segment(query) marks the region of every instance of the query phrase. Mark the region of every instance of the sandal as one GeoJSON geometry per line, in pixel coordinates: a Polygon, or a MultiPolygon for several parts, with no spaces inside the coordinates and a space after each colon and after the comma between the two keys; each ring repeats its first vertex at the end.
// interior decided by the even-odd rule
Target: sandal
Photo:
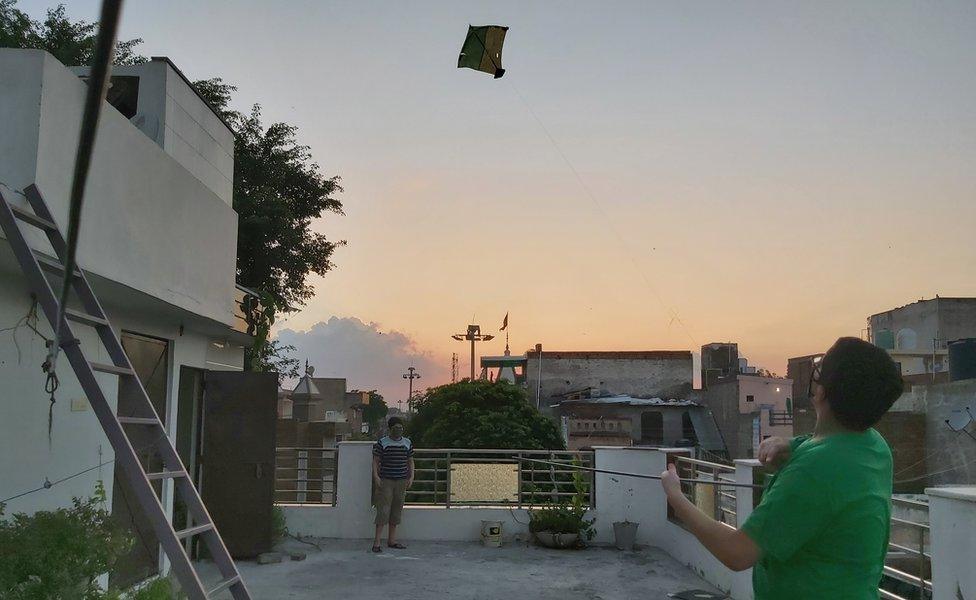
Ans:
{"type": "Polygon", "coordinates": [[[406,549],[406,546],[402,544],[398,543],[393,543],[395,544],[388,544],[388,547],[394,549],[406,549]]]}
{"type": "Polygon", "coordinates": [[[380,546],[376,545],[377,546],[372,546],[372,552],[375,553],[380,553],[382,552],[382,548],[380,546]]]}

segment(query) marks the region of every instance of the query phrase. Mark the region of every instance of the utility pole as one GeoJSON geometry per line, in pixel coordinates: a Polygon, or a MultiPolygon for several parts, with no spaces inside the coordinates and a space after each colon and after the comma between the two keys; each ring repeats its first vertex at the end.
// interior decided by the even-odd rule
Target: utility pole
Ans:
{"type": "Polygon", "coordinates": [[[412,412],[413,383],[413,380],[421,378],[421,374],[417,373],[415,367],[411,366],[408,369],[408,373],[403,374],[402,377],[409,380],[408,386],[408,398],[407,400],[408,412],[412,412]]]}
{"type": "Polygon", "coordinates": [[[456,383],[458,378],[458,368],[459,358],[457,353],[452,353],[451,374],[451,383],[456,383]]]}
{"type": "Polygon", "coordinates": [[[467,326],[467,332],[463,334],[453,334],[452,338],[459,341],[470,341],[471,347],[470,380],[475,381],[475,343],[478,341],[491,341],[495,336],[488,334],[481,334],[480,329],[480,325],[473,324],[467,326]]]}

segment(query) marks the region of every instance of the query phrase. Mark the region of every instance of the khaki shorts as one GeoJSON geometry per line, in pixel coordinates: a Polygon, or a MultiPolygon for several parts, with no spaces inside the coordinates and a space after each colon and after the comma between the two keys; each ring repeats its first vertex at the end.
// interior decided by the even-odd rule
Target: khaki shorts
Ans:
{"type": "Polygon", "coordinates": [[[376,509],[375,525],[381,525],[391,524],[396,526],[401,522],[402,512],[407,486],[407,479],[381,479],[380,484],[374,491],[374,505],[376,509]]]}

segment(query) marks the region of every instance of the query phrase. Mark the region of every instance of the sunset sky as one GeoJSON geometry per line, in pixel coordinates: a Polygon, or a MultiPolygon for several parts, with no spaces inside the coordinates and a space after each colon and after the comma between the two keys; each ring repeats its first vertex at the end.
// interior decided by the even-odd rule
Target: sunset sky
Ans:
{"type": "MultiPolygon", "coordinates": [[[[467,371],[467,347],[449,337],[473,321],[495,331],[510,311],[513,352],[541,342],[549,350],[695,349],[706,342],[733,340],[752,363],[783,373],[787,357],[823,350],[839,335],[860,335],[868,315],[926,297],[976,295],[976,8],[973,2],[843,2],[490,2],[127,2],[121,37],[143,37],[142,55],[168,55],[191,79],[219,76],[239,87],[234,106],[262,103],[265,119],[293,122],[326,174],[342,176],[346,216],[328,216],[314,228],[349,244],[336,253],[337,270],[314,282],[318,294],[302,311],[284,321],[282,339],[297,344],[323,375],[350,376],[350,385],[406,395],[399,374],[413,361],[424,371],[424,386],[444,382],[455,350],[467,371]],[[509,25],[502,80],[455,66],[468,23],[509,25]]],[[[95,19],[97,1],[69,2],[71,17],[95,19]]],[[[20,2],[20,7],[38,17],[49,2],[20,2]]],[[[505,346],[503,333],[482,350],[499,355],[505,346]]]]}

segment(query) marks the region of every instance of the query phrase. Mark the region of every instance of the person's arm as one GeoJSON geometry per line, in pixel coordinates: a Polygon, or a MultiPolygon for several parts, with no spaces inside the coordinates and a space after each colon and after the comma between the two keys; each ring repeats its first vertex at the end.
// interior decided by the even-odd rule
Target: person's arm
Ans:
{"type": "Polygon", "coordinates": [[[408,471],[407,488],[411,487],[413,483],[415,470],[414,461],[412,455],[409,460],[408,471]]]}
{"type": "Polygon", "coordinates": [[[373,448],[372,474],[374,485],[379,486],[380,484],[380,466],[382,451],[382,447],[378,441],[373,448]]]}
{"type": "Polygon", "coordinates": [[[675,516],[680,519],[705,548],[727,567],[735,571],[743,571],[753,566],[759,560],[760,550],[756,543],[743,532],[729,527],[708,516],[683,495],[680,486],[680,481],[673,464],[669,464],[667,471],[663,472],[661,481],[666,493],[668,501],[674,511],[675,516]]]}

